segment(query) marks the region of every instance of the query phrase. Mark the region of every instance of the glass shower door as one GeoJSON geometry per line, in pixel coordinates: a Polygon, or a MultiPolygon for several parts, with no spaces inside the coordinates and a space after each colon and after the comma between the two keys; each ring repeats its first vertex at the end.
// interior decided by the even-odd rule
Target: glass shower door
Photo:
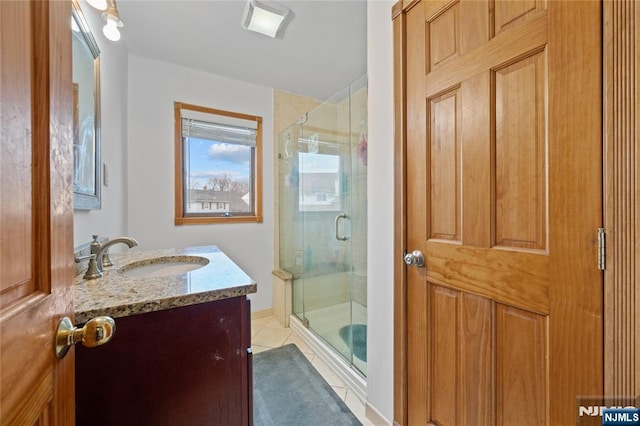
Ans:
{"type": "Polygon", "coordinates": [[[367,185],[366,160],[366,116],[367,94],[366,77],[347,88],[309,113],[298,123],[281,132],[278,143],[279,215],[279,232],[280,268],[292,274],[293,312],[310,330],[343,356],[355,369],[366,376],[367,293],[366,266],[366,189],[367,185]]]}
{"type": "MultiPolygon", "coordinates": [[[[301,124],[298,159],[299,167],[298,208],[303,218],[302,222],[304,273],[303,285],[304,299],[304,320],[308,327],[344,356],[350,363],[354,362],[354,337],[352,300],[353,296],[352,174],[352,158],[349,87],[308,114],[306,122],[301,124]]],[[[367,346],[360,345],[365,352],[367,346]]]]}

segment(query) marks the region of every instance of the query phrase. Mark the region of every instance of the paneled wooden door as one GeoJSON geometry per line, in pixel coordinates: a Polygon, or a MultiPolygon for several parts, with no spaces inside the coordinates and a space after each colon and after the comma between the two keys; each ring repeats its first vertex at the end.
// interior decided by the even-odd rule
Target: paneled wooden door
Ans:
{"type": "Polygon", "coordinates": [[[73,315],[73,240],[71,123],[72,119],[71,53],[71,2],[67,1],[0,1],[0,131],[1,141],[0,174],[1,179],[0,204],[0,425],[74,425],[74,363],[73,350],[61,361],[54,356],[54,335],[60,317],[73,315]]]}
{"type": "Polygon", "coordinates": [[[407,424],[412,425],[576,425],[578,397],[603,394],[602,273],[597,267],[597,229],[602,226],[602,165],[601,4],[597,2],[496,0],[422,1],[404,5],[406,142],[406,249],[424,253],[425,267],[407,267],[406,310],[407,424]]]}

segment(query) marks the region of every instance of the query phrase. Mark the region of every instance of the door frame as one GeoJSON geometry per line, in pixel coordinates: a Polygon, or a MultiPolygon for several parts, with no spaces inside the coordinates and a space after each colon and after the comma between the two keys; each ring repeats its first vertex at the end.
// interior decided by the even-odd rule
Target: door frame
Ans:
{"type": "Polygon", "coordinates": [[[603,2],[603,80],[604,216],[604,227],[606,231],[606,257],[604,303],[605,395],[640,396],[640,349],[640,293],[640,166],[640,79],[638,50],[640,46],[640,4],[635,0],[617,0],[603,2]]]}
{"type": "Polygon", "coordinates": [[[406,174],[406,84],[406,13],[416,4],[417,0],[406,3],[400,0],[392,6],[393,35],[394,125],[394,241],[393,245],[394,309],[394,331],[393,400],[393,425],[406,425],[408,417],[408,381],[407,358],[408,350],[407,337],[407,270],[401,255],[407,248],[407,197],[406,174]]]}
{"type": "MultiPolygon", "coordinates": [[[[635,349],[640,345],[640,215],[638,207],[640,200],[640,145],[638,141],[640,125],[640,77],[636,46],[640,46],[640,5],[635,4],[635,0],[603,1],[603,150],[604,154],[603,175],[605,184],[603,190],[604,224],[607,239],[606,266],[604,277],[604,372],[605,394],[625,396],[640,395],[640,373],[631,378],[629,372],[640,370],[640,351],[635,349]]],[[[419,0],[400,0],[392,7],[394,86],[394,205],[394,367],[394,425],[406,425],[408,417],[407,336],[408,329],[407,312],[407,276],[402,254],[407,247],[406,118],[406,14],[419,0]]]]}

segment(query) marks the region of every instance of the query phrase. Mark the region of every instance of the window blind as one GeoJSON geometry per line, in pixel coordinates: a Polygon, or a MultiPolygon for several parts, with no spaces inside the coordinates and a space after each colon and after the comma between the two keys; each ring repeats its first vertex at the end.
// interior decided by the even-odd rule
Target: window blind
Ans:
{"type": "Polygon", "coordinates": [[[189,118],[182,118],[182,135],[187,138],[191,137],[213,141],[230,143],[243,145],[252,147],[256,147],[256,138],[257,130],[252,128],[210,122],[189,118]]]}

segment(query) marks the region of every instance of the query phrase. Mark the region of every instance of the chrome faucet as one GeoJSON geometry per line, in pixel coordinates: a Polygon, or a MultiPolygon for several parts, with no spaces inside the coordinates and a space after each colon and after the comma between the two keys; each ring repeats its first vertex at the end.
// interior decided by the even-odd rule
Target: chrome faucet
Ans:
{"type": "Polygon", "coordinates": [[[134,239],[129,237],[120,237],[111,239],[104,243],[97,242],[98,235],[93,235],[94,240],[90,247],[91,249],[91,254],[95,254],[95,260],[98,271],[102,272],[104,266],[111,266],[110,262],[104,263],[103,258],[108,248],[116,244],[121,243],[126,244],[130,248],[138,246],[138,242],[134,239]]]}

